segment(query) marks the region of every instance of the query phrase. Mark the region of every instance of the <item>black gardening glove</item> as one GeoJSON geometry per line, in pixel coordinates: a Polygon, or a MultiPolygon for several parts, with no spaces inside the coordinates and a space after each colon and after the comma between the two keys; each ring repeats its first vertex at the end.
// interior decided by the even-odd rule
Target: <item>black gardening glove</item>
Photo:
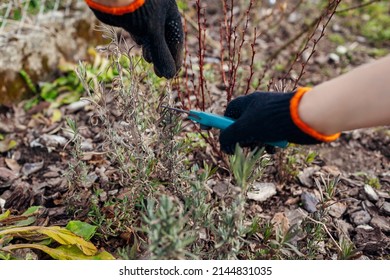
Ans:
{"type": "Polygon", "coordinates": [[[155,73],[160,77],[173,78],[180,69],[182,62],[182,54],[184,37],[180,14],[177,6],[175,0],[136,0],[126,8],[115,8],[105,7],[91,0],[85,0],[99,20],[109,25],[121,27],[130,33],[135,42],[142,46],[143,54],[146,61],[154,64],[155,73]]]}
{"type": "Polygon", "coordinates": [[[298,115],[298,105],[301,98],[305,93],[309,91],[309,88],[299,88],[297,91],[288,93],[256,92],[246,96],[239,97],[229,103],[225,112],[225,116],[236,119],[236,122],[221,132],[220,139],[221,149],[225,152],[230,154],[234,153],[236,143],[243,147],[248,147],[259,146],[265,143],[283,141],[299,144],[315,144],[327,141],[332,141],[338,138],[339,134],[326,136],[319,133],[301,121],[298,115]]]}

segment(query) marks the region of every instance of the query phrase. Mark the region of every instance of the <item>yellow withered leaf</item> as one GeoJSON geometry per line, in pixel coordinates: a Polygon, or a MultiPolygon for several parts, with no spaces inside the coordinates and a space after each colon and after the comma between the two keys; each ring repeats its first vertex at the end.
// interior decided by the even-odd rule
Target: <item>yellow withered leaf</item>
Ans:
{"type": "Polygon", "coordinates": [[[62,113],[59,109],[55,109],[52,111],[51,122],[54,123],[61,121],[62,117],[62,113]]]}

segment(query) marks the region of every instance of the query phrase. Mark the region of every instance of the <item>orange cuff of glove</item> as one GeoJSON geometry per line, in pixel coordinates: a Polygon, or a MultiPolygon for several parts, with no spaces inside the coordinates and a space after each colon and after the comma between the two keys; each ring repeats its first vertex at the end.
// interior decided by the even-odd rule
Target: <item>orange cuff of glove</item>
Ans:
{"type": "Polygon", "coordinates": [[[125,6],[117,7],[112,7],[108,6],[95,2],[91,0],[85,0],[85,1],[89,7],[98,11],[109,14],[116,15],[122,15],[127,13],[131,13],[143,6],[146,0],[135,0],[130,4],[125,6]]]}
{"type": "Polygon", "coordinates": [[[314,129],[312,128],[300,119],[298,111],[298,108],[300,101],[304,94],[311,90],[311,88],[307,87],[302,87],[297,89],[296,93],[293,97],[290,102],[290,111],[291,117],[295,125],[305,133],[316,139],[320,141],[326,142],[330,142],[335,140],[339,137],[341,133],[337,133],[332,135],[325,135],[318,132],[314,129]]]}

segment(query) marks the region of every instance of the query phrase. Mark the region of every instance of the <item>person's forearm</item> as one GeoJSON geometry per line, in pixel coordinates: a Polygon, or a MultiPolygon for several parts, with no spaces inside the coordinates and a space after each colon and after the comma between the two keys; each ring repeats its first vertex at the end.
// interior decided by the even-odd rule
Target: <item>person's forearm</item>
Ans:
{"type": "Polygon", "coordinates": [[[307,124],[319,132],[328,135],[343,131],[361,128],[385,125],[390,125],[390,55],[376,61],[359,67],[343,75],[315,87],[303,96],[298,109],[300,117],[307,124]]]}

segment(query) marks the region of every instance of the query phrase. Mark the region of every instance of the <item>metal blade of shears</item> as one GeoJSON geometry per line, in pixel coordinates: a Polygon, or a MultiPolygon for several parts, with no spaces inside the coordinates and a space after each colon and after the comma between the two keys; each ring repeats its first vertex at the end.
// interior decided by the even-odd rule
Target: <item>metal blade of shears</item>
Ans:
{"type": "Polygon", "coordinates": [[[181,109],[177,108],[170,107],[165,105],[162,105],[162,107],[179,113],[183,113],[188,115],[192,120],[192,118],[199,119],[199,117],[191,112],[191,111],[181,109]]]}

